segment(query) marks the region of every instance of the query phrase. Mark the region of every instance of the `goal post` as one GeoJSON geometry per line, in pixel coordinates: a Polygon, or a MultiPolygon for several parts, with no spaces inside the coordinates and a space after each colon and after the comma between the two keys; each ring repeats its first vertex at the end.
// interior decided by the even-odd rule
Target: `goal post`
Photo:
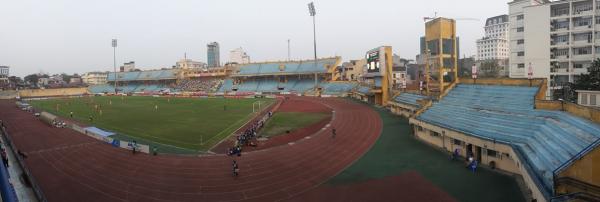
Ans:
{"type": "Polygon", "coordinates": [[[256,113],[261,111],[261,107],[262,101],[257,101],[253,103],[252,106],[253,111],[251,112],[256,113]]]}

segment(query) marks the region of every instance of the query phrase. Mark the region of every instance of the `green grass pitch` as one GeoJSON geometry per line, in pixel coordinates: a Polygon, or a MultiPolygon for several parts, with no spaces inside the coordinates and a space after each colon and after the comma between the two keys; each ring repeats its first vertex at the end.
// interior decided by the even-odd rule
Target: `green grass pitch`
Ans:
{"type": "Polygon", "coordinates": [[[31,101],[32,105],[38,109],[44,110],[62,117],[70,118],[70,111],[74,114],[73,119],[81,123],[94,126],[138,139],[141,138],[141,142],[151,142],[196,151],[206,151],[227,137],[251,118],[253,114],[253,102],[262,101],[261,109],[275,102],[273,99],[237,99],[209,98],[205,99],[195,98],[140,97],[110,97],[98,96],[96,97],[88,97],[65,99],[55,99],[31,101]],[[93,116],[93,121],[89,121],[89,116],[93,116]],[[99,109],[95,110],[97,104],[99,109]]]}

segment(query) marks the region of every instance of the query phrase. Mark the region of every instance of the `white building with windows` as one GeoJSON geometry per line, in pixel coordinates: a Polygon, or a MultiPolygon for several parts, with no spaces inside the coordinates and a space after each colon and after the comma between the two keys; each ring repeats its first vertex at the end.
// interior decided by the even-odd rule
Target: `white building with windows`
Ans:
{"type": "Polygon", "coordinates": [[[509,28],[508,15],[502,15],[493,17],[487,19],[484,29],[485,29],[485,36],[477,41],[477,60],[501,60],[509,58],[509,45],[508,41],[509,33],[509,28]]]}
{"type": "Polygon", "coordinates": [[[95,85],[106,84],[107,82],[107,80],[108,72],[88,72],[81,76],[81,81],[86,84],[91,85],[95,85]]]}
{"type": "Polygon", "coordinates": [[[190,59],[186,59],[184,58],[177,62],[176,63],[175,68],[180,69],[196,69],[200,68],[205,69],[207,68],[207,64],[203,62],[195,61],[190,59]]]}
{"type": "Polygon", "coordinates": [[[508,76],[508,60],[510,55],[509,38],[509,26],[508,15],[501,15],[489,18],[488,17],[484,28],[485,32],[485,36],[477,41],[477,62],[482,72],[497,72],[497,76],[508,76]],[[487,66],[491,63],[498,64],[492,68],[487,66]],[[485,63],[487,65],[481,65],[485,63]]]}
{"type": "Polygon", "coordinates": [[[522,0],[515,0],[509,3],[510,41],[510,78],[527,78],[530,66],[535,78],[547,78],[551,95],[552,90],[559,89],[567,82],[574,82],[580,74],[587,73],[587,69],[595,58],[599,58],[600,46],[600,16],[596,14],[600,12],[600,0],[564,0],[560,1],[522,0]]]}
{"type": "Polygon", "coordinates": [[[599,107],[600,109],[600,91],[592,91],[580,90],[576,90],[578,98],[577,101],[579,105],[591,107],[599,107]]]}
{"type": "Polygon", "coordinates": [[[229,62],[232,63],[242,64],[246,64],[250,63],[250,56],[248,56],[246,52],[240,47],[230,51],[229,58],[229,62]]]}

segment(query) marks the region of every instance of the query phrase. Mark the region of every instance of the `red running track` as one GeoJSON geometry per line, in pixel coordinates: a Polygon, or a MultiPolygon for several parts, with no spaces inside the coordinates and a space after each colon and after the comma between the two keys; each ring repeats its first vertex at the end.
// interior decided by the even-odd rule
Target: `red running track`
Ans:
{"type": "Polygon", "coordinates": [[[41,187],[44,194],[49,201],[272,201],[287,200],[304,193],[321,184],[341,171],[363,155],[378,138],[382,129],[382,122],[378,114],[367,106],[354,103],[341,99],[328,99],[300,97],[292,99],[301,99],[331,107],[335,112],[331,123],[337,130],[337,139],[331,139],[330,130],[323,130],[307,139],[299,141],[292,145],[287,145],[260,151],[245,153],[240,157],[228,157],[223,155],[216,155],[199,157],[161,156],[153,156],[142,154],[133,155],[128,151],[114,147],[68,129],[51,128],[31,115],[17,109],[12,101],[0,101],[0,117],[7,125],[7,129],[17,148],[27,153],[26,164],[41,187]],[[240,176],[233,178],[231,164],[234,158],[238,161],[240,168],[240,176]]]}

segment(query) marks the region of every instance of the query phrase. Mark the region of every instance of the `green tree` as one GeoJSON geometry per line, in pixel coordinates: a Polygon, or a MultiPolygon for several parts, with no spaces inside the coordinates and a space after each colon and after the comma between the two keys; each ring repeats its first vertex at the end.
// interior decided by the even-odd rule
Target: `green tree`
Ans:
{"type": "Polygon", "coordinates": [[[39,78],[38,74],[32,74],[28,75],[24,77],[24,81],[37,86],[37,85],[39,78]]]}
{"type": "Polygon", "coordinates": [[[486,61],[482,63],[481,64],[481,68],[482,76],[485,77],[499,77],[499,68],[500,68],[497,62],[492,60],[493,61],[486,61]]]}
{"type": "Polygon", "coordinates": [[[580,75],[578,79],[573,83],[566,83],[558,84],[556,85],[562,87],[554,91],[553,94],[554,99],[562,99],[566,101],[575,102],[577,98],[576,94],[576,90],[585,90],[600,91],[600,59],[597,59],[592,62],[591,67],[588,68],[588,73],[580,75]]]}
{"type": "Polygon", "coordinates": [[[600,91],[600,59],[595,59],[592,63],[591,67],[588,68],[588,73],[586,74],[581,74],[578,79],[577,79],[573,85],[574,90],[589,90],[600,91]]]}

